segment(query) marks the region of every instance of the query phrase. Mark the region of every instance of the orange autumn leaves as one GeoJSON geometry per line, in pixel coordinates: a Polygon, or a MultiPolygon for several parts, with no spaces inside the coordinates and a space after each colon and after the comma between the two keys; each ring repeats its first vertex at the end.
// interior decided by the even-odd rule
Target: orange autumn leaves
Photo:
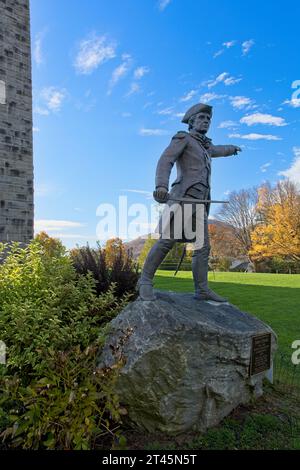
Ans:
{"type": "Polygon", "coordinates": [[[260,260],[277,256],[294,261],[300,261],[300,195],[295,186],[291,182],[279,182],[273,190],[268,185],[259,189],[259,201],[257,207],[260,221],[251,234],[252,247],[249,253],[253,260],[260,260]]]}

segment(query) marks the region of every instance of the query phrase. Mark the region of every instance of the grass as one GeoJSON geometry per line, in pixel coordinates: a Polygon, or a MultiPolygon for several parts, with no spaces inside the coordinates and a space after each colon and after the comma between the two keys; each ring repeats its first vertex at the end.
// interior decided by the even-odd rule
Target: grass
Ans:
{"type": "MultiPolygon", "coordinates": [[[[300,340],[300,275],[269,274],[251,273],[238,273],[216,272],[216,274],[209,272],[209,283],[211,288],[221,295],[229,299],[230,303],[235,305],[242,310],[252,314],[271,326],[278,336],[279,350],[285,354],[292,354],[291,344],[296,340],[300,340]]],[[[193,288],[192,273],[188,271],[179,272],[175,278],[172,271],[165,271],[159,270],[155,278],[155,287],[164,290],[171,290],[181,292],[192,292],[193,288]]]]}

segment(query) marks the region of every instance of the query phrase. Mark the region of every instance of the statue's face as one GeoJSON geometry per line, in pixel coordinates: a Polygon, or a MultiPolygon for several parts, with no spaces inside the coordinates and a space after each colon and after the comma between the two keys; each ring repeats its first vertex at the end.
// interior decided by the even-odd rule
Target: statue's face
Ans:
{"type": "Polygon", "coordinates": [[[211,122],[211,118],[210,114],[202,112],[195,116],[193,124],[193,129],[198,132],[201,133],[206,134],[208,131],[210,127],[211,122]]]}

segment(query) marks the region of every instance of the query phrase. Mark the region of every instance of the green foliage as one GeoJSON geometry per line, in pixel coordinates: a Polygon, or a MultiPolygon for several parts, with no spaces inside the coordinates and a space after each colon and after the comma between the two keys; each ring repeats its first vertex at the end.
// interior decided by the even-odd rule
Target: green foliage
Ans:
{"type": "Polygon", "coordinates": [[[96,295],[95,281],[91,275],[80,276],[76,273],[71,260],[62,246],[54,250],[44,245],[42,240],[36,240],[24,249],[13,243],[9,256],[0,267],[0,338],[7,345],[7,364],[0,367],[0,433],[5,446],[27,449],[88,449],[93,447],[96,440],[107,434],[114,434],[111,430],[112,426],[116,426],[125,410],[119,407],[117,396],[112,392],[118,369],[122,364],[122,357],[117,361],[114,368],[104,371],[97,368],[97,355],[101,351],[108,329],[107,322],[115,316],[127,303],[129,295],[116,300],[114,283],[101,297],[96,295]]]}
{"type": "Polygon", "coordinates": [[[137,295],[135,289],[139,276],[138,265],[134,260],[131,251],[126,252],[122,247],[116,247],[114,254],[110,253],[108,264],[107,260],[105,250],[100,247],[93,249],[88,246],[72,250],[71,255],[72,261],[77,273],[84,275],[91,274],[95,280],[97,296],[108,290],[111,285],[115,283],[115,295],[120,298],[125,294],[131,294],[132,298],[137,295]]]}
{"type": "MultiPolygon", "coordinates": [[[[161,270],[176,270],[177,267],[182,255],[185,245],[186,244],[178,242],[174,244],[173,248],[171,249],[162,263],[160,267],[161,270]]],[[[150,237],[149,235],[144,245],[138,260],[139,265],[142,267],[148,254],[150,250],[157,240],[150,237]]],[[[183,259],[180,269],[182,271],[191,271],[192,253],[190,250],[187,250],[183,259]]]]}
{"type": "Polygon", "coordinates": [[[212,257],[209,262],[211,269],[218,271],[225,272],[229,271],[229,269],[232,263],[232,258],[230,258],[225,256],[223,256],[218,257],[212,257]]]}
{"type": "Polygon", "coordinates": [[[300,262],[292,261],[290,259],[286,259],[281,257],[274,257],[267,261],[270,267],[270,272],[289,274],[296,273],[300,274],[300,262]]]}
{"type": "Polygon", "coordinates": [[[151,235],[148,235],[148,237],[145,241],[144,245],[142,249],[138,259],[138,263],[140,267],[143,267],[144,263],[149,252],[152,247],[156,242],[157,240],[153,238],[151,238],[151,235]]]}

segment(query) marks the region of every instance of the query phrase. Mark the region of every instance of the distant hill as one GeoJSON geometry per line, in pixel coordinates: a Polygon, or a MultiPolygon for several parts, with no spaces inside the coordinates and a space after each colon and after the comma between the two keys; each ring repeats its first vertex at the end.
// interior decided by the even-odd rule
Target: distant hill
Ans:
{"type": "Polygon", "coordinates": [[[128,249],[132,249],[132,251],[134,259],[138,259],[139,256],[142,250],[146,239],[141,237],[139,237],[129,242],[124,243],[124,244],[128,249]]]}

